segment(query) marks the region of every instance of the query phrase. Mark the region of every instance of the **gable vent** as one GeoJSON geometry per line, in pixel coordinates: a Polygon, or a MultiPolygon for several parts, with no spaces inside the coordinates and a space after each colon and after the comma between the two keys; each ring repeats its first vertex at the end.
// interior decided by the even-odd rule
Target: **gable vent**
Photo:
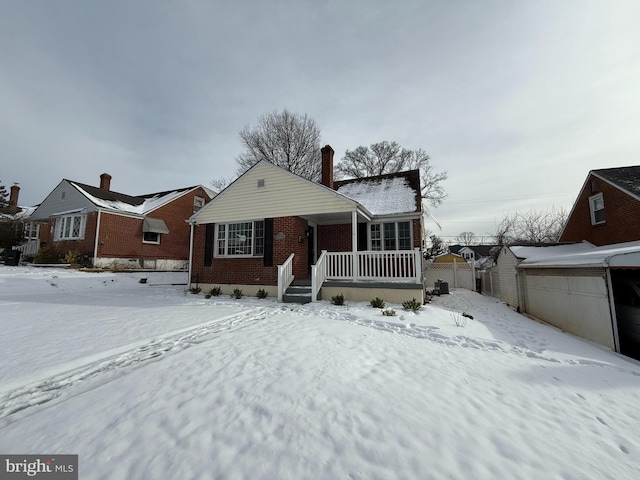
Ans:
{"type": "Polygon", "coordinates": [[[258,179],[257,182],[257,187],[259,188],[263,188],[265,185],[265,180],[263,179],[258,179]]]}

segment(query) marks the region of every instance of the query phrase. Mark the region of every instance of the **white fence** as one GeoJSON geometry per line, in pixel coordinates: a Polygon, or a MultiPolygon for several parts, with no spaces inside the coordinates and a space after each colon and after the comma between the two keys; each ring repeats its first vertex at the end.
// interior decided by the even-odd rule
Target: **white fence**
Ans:
{"type": "Polygon", "coordinates": [[[425,271],[425,286],[431,289],[436,281],[441,280],[448,283],[450,288],[463,288],[475,291],[475,273],[472,265],[466,262],[433,262],[427,264],[425,271]]]}

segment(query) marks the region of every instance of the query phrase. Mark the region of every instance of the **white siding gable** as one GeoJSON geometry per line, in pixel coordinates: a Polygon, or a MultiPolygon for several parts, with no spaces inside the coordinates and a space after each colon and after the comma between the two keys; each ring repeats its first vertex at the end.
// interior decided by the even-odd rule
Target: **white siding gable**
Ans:
{"type": "Polygon", "coordinates": [[[267,162],[260,162],[253,167],[217,196],[190,219],[194,222],[200,224],[238,221],[287,216],[298,216],[327,213],[351,212],[357,210],[358,204],[321,185],[312,182],[286,171],[267,162]]]}

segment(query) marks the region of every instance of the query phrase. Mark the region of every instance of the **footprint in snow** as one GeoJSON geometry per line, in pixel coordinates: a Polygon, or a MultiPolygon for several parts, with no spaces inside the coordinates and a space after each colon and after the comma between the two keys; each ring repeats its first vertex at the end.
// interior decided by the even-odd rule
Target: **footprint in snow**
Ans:
{"type": "Polygon", "coordinates": [[[624,453],[627,454],[629,454],[630,453],[627,447],[623,445],[619,445],[620,450],[624,453]]]}
{"type": "Polygon", "coordinates": [[[606,426],[607,424],[601,417],[597,416],[596,417],[596,418],[601,424],[606,426]]]}
{"type": "Polygon", "coordinates": [[[577,396],[583,400],[586,400],[586,398],[582,395],[580,393],[576,393],[577,396]]]}

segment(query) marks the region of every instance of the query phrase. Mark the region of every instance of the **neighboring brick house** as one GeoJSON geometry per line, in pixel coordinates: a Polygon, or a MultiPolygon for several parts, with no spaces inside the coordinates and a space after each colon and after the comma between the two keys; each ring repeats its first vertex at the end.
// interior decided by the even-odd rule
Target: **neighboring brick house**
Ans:
{"type": "Polygon", "coordinates": [[[315,183],[265,161],[257,163],[191,218],[193,241],[190,280],[205,289],[220,285],[226,293],[240,287],[247,296],[262,288],[284,300],[297,300],[284,294],[292,280],[305,283],[298,301],[310,301],[342,293],[349,299],[371,299],[379,295],[389,301],[395,298],[422,299],[421,264],[422,215],[419,174],[418,170],[355,180],[333,181],[333,150],[327,145],[322,150],[322,183],[315,183]]]}
{"type": "Polygon", "coordinates": [[[30,207],[20,206],[18,202],[20,188],[17,184],[11,185],[9,199],[6,205],[0,209],[0,250],[3,248],[11,248],[19,250],[24,254],[26,245],[30,237],[29,217],[36,207],[30,207]]]}
{"type": "Polygon", "coordinates": [[[640,166],[623,167],[594,170],[590,171],[573,207],[559,239],[560,242],[575,242],[586,240],[597,246],[640,240],[640,166]]]}
{"type": "Polygon", "coordinates": [[[105,173],[100,176],[100,188],[64,179],[31,214],[30,221],[39,225],[39,236],[40,246],[50,246],[62,254],[69,251],[76,251],[90,258],[94,267],[105,268],[142,268],[170,270],[183,270],[187,268],[189,255],[189,226],[186,219],[212,199],[213,192],[201,186],[196,186],[145,195],[132,196],[112,191],[110,187],[111,176],[105,173]]]}

